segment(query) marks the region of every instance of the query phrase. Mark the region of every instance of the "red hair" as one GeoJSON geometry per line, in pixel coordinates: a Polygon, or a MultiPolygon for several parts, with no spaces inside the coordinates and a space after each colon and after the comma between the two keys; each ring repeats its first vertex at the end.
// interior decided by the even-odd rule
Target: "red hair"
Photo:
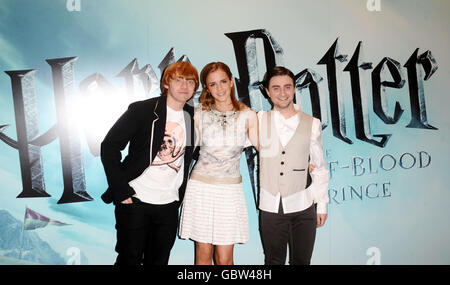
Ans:
{"type": "Polygon", "coordinates": [[[198,89],[199,85],[199,78],[197,69],[189,62],[180,61],[171,64],[167,66],[163,73],[163,78],[162,76],[160,87],[162,95],[167,95],[167,89],[164,85],[169,85],[169,81],[178,77],[182,77],[188,80],[195,80],[195,86],[194,93],[198,89]]]}

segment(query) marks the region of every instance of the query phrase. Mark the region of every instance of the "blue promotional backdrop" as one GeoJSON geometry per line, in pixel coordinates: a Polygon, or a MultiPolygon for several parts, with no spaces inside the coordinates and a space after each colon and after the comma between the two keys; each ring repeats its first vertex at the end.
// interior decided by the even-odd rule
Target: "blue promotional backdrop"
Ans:
{"type": "MultiPolygon", "coordinates": [[[[328,219],[324,227],[318,229],[312,264],[450,264],[449,189],[449,127],[450,37],[448,32],[450,7],[449,1],[372,0],[330,1],[278,1],[120,0],[2,0],[0,7],[0,173],[0,264],[113,264],[115,260],[114,206],[104,204],[100,198],[107,185],[99,154],[99,144],[110,127],[131,102],[159,95],[159,79],[163,68],[173,61],[188,60],[200,70],[210,61],[222,61],[229,65],[235,78],[239,98],[257,111],[271,107],[260,91],[260,82],[268,66],[284,65],[296,74],[296,100],[305,112],[321,119],[323,127],[323,144],[327,167],[330,172],[328,219]]],[[[255,183],[254,153],[248,152],[242,156],[241,170],[250,223],[250,242],[235,246],[235,264],[263,264],[264,258],[258,230],[258,221],[254,195],[257,190],[255,183]]],[[[176,239],[169,264],[194,264],[193,241],[176,239]]],[[[192,103],[197,102],[198,92],[192,103]]]]}

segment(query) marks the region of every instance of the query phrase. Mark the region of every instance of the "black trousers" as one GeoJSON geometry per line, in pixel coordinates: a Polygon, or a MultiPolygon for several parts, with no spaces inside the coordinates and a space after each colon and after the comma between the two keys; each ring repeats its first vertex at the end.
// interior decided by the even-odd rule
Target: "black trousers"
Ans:
{"type": "Polygon", "coordinates": [[[312,255],[315,240],[317,220],[316,208],[314,204],[310,207],[302,211],[288,214],[283,213],[282,205],[280,201],[279,213],[273,213],[260,210],[260,232],[265,258],[265,265],[284,265],[286,261],[287,246],[289,243],[289,264],[294,265],[309,265],[312,255]]]}
{"type": "Polygon", "coordinates": [[[115,249],[118,254],[115,265],[120,266],[157,265],[168,265],[170,252],[175,242],[178,223],[178,215],[179,201],[163,205],[155,205],[141,202],[138,198],[133,197],[133,203],[116,205],[115,212],[117,236],[117,241],[115,249]]]}

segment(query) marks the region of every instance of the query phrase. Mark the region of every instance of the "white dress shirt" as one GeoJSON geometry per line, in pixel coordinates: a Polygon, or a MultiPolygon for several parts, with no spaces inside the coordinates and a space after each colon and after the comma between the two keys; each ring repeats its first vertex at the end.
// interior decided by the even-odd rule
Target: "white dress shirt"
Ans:
{"type": "MultiPolygon", "coordinates": [[[[317,214],[327,214],[327,206],[329,202],[328,191],[329,175],[323,153],[322,144],[322,131],[320,120],[314,118],[312,125],[310,145],[310,164],[314,165],[315,169],[310,173],[312,180],[311,185],[303,191],[300,191],[287,197],[281,198],[280,193],[274,196],[264,189],[260,188],[260,199],[259,208],[264,211],[278,213],[280,198],[282,204],[284,213],[291,213],[301,211],[306,209],[314,203],[317,203],[317,214]]],[[[278,136],[283,147],[285,147],[293,136],[299,123],[299,116],[295,115],[287,119],[279,112],[274,109],[274,121],[278,136]]],[[[263,110],[258,113],[258,118],[261,123],[263,110]]],[[[295,110],[300,110],[299,106],[294,104],[295,110]]],[[[260,123],[260,133],[262,127],[260,123]]]]}

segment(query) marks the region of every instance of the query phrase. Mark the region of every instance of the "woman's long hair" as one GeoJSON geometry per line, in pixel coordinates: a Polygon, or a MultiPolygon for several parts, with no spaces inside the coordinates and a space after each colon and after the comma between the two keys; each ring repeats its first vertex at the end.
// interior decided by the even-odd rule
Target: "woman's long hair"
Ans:
{"type": "MultiPolygon", "coordinates": [[[[208,91],[206,79],[209,74],[220,69],[225,72],[230,80],[234,80],[232,74],[228,66],[221,62],[211,62],[205,66],[202,70],[200,74],[200,80],[203,88],[200,96],[199,101],[202,105],[202,110],[210,110],[215,101],[214,97],[208,91]]],[[[243,103],[237,100],[235,96],[235,87],[233,83],[230,95],[233,106],[233,111],[240,111],[248,107],[243,103]]]]}

